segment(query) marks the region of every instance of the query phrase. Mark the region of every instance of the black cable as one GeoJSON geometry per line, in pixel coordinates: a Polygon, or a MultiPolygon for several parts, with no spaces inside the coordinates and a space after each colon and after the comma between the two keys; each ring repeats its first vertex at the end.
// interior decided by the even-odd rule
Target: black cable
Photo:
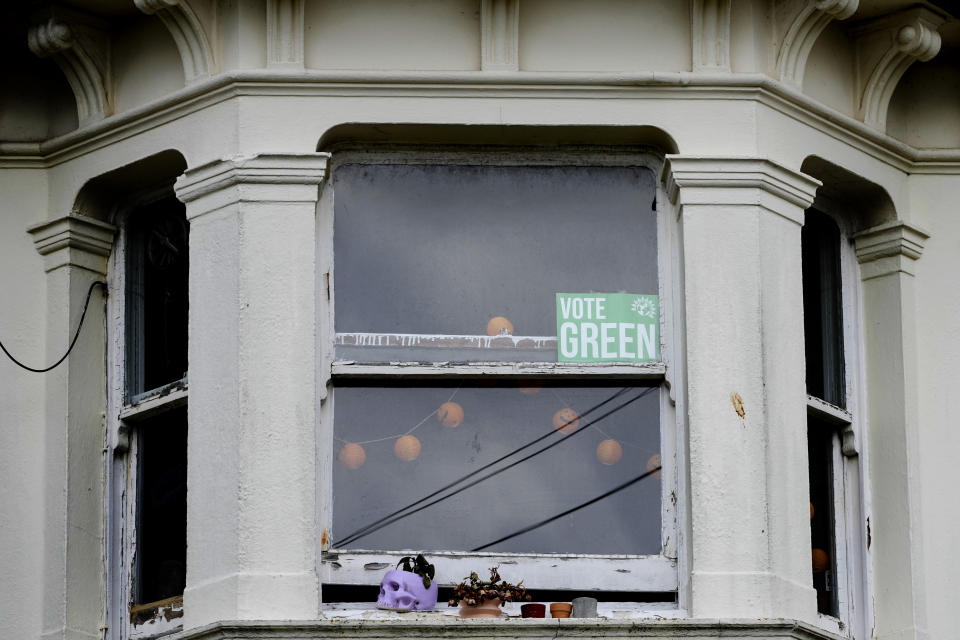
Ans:
{"type": "MultiPolygon", "coordinates": [[[[335,547],[346,544],[366,535],[378,525],[408,509],[412,508],[454,486],[522,451],[555,434],[557,430],[551,429],[550,431],[528,443],[475,470],[468,473],[414,502],[392,512],[369,524],[362,527],[334,543],[335,547]]],[[[588,415],[628,391],[630,387],[624,387],[605,400],[587,410],[581,417],[588,415]]],[[[561,428],[566,426],[570,421],[561,426],[561,428]]]]}
{"type": "Polygon", "coordinates": [[[543,526],[593,504],[633,485],[647,477],[661,470],[660,466],[656,467],[588,501],[535,524],[516,531],[501,538],[471,550],[471,552],[481,551],[491,546],[505,541],[543,526]]]}
{"type": "MultiPolygon", "coordinates": [[[[434,496],[459,483],[465,479],[473,477],[478,471],[474,471],[427,496],[395,512],[396,517],[386,516],[377,521],[376,525],[370,524],[334,543],[335,548],[353,542],[407,517],[415,514],[456,495],[520,464],[564,442],[570,438],[585,431],[591,426],[640,399],[659,387],[649,387],[640,394],[596,418],[575,431],[548,445],[543,448],[473,481],[469,484],[426,504],[406,513],[400,513],[434,496]]],[[[485,466],[479,470],[482,471],[555,433],[551,431],[545,435],[485,466]]],[[[590,409],[586,414],[611,401],[630,388],[625,388],[603,402],[590,409]]]]}
{"type": "MultiPolygon", "coordinates": [[[[352,542],[381,528],[379,525],[387,526],[406,516],[392,519],[399,514],[428,500],[485,470],[554,435],[558,430],[552,429],[545,434],[485,465],[464,475],[423,497],[358,529],[334,543],[334,547],[352,542]]],[[[586,416],[625,393],[631,388],[625,387],[605,400],[587,410],[582,416],[586,416]]],[[[572,421],[568,421],[561,428],[566,426],[572,421]]]]}
{"type": "Polygon", "coordinates": [[[19,366],[28,371],[38,373],[45,373],[59,366],[69,355],[77,342],[84,320],[93,290],[98,285],[104,287],[105,292],[107,287],[107,283],[103,281],[94,281],[89,287],[81,316],[75,333],[65,354],[53,364],[48,367],[39,369],[30,367],[17,360],[6,348],[0,341],[0,350],[12,361],[19,366]]]}

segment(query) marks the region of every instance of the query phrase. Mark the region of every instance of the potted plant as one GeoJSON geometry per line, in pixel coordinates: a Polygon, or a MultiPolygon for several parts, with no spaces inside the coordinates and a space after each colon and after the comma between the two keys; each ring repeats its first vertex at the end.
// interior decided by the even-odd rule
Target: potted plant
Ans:
{"type": "Polygon", "coordinates": [[[397,564],[397,568],[386,573],[381,582],[380,594],[377,601],[378,608],[396,611],[429,610],[435,607],[438,595],[438,586],[434,580],[435,568],[422,554],[415,556],[404,556],[397,564]]]}
{"type": "Polygon", "coordinates": [[[509,583],[500,577],[497,566],[490,568],[490,580],[481,580],[476,572],[472,572],[467,578],[454,587],[454,595],[449,601],[449,607],[460,605],[460,617],[467,618],[492,618],[499,617],[500,613],[499,607],[506,602],[530,600],[531,596],[527,594],[522,581],[515,585],[509,583]]]}

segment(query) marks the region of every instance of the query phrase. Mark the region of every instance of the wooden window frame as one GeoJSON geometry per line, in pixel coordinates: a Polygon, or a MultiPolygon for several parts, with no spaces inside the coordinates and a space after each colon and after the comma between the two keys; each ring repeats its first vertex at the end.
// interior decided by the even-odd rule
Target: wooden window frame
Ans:
{"type": "MultiPolygon", "coordinates": [[[[472,362],[465,364],[402,362],[368,364],[334,359],[335,343],[346,335],[334,333],[334,296],[335,278],[333,244],[334,193],[329,180],[323,188],[318,206],[318,339],[318,495],[321,536],[318,569],[321,583],[360,585],[378,584],[384,567],[395,565],[403,551],[333,549],[328,533],[332,526],[333,406],[327,393],[336,380],[354,379],[381,380],[416,378],[425,382],[493,376],[500,378],[631,379],[639,382],[660,381],[660,434],[663,465],[661,489],[661,552],[657,555],[599,555],[467,552],[463,551],[430,552],[431,558],[437,560],[440,584],[455,582],[471,572],[499,563],[510,566],[512,575],[522,577],[531,588],[674,593],[680,602],[679,555],[684,547],[677,539],[684,526],[683,490],[677,451],[681,449],[683,407],[674,390],[680,382],[676,354],[681,352],[679,323],[680,311],[679,279],[675,275],[680,265],[677,216],[660,179],[663,157],[646,151],[602,148],[549,150],[512,149],[489,151],[411,150],[407,148],[378,151],[341,151],[331,158],[331,177],[343,164],[467,164],[503,166],[636,166],[648,169],[655,175],[659,290],[661,305],[661,361],[652,363],[622,364],[582,364],[547,362],[472,362]]],[[[623,607],[643,616],[642,610],[678,610],[679,604],[650,603],[648,607],[636,603],[623,607]]],[[[324,607],[343,607],[335,602],[324,607]]]]}
{"type": "Polygon", "coordinates": [[[813,395],[806,395],[807,415],[820,421],[831,429],[832,447],[832,476],[835,568],[837,592],[837,617],[817,612],[820,627],[837,634],[853,638],[865,638],[868,630],[867,609],[867,547],[863,523],[868,521],[869,505],[862,476],[866,463],[863,457],[865,398],[865,347],[863,341],[860,289],[860,268],[854,252],[852,224],[844,215],[846,209],[819,195],[813,208],[831,219],[839,228],[839,272],[841,294],[843,378],[845,407],[838,406],[813,395]]]}
{"type": "Polygon", "coordinates": [[[110,258],[107,336],[108,352],[108,434],[113,463],[108,463],[108,499],[107,518],[108,586],[106,638],[113,640],[144,640],[179,632],[183,627],[183,594],[153,602],[135,604],[137,566],[139,461],[142,445],[142,421],[188,404],[188,376],[152,389],[132,392],[128,368],[134,368],[134,380],[142,375],[143,336],[127,336],[130,323],[140,327],[142,308],[127,308],[128,261],[130,249],[129,217],[149,205],[174,196],[172,182],[136,192],[113,212],[118,229],[116,242],[110,258]]]}

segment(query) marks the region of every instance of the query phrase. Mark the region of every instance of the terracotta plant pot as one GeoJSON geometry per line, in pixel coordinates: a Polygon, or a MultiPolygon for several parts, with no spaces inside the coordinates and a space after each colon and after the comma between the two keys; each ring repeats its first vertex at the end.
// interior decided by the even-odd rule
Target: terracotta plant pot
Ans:
{"type": "Polygon", "coordinates": [[[521,605],[521,613],[523,618],[545,618],[546,606],[541,603],[529,603],[521,605]]]}
{"type": "Polygon", "coordinates": [[[500,615],[500,598],[495,598],[491,600],[484,600],[476,605],[469,605],[461,604],[459,615],[462,618],[498,618],[500,615]]]}
{"type": "Polygon", "coordinates": [[[571,614],[572,606],[570,603],[552,603],[550,606],[551,617],[556,618],[569,618],[571,614]]]}

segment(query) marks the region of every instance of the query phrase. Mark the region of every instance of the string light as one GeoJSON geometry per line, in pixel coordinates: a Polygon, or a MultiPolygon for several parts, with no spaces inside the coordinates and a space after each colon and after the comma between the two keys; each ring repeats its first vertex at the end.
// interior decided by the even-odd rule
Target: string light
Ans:
{"type": "Polygon", "coordinates": [[[490,319],[487,324],[486,330],[487,336],[513,335],[514,331],[514,328],[512,324],[506,317],[501,316],[497,316],[490,319]]]}
{"type": "Polygon", "coordinates": [[[451,428],[456,428],[463,422],[464,416],[464,411],[461,405],[455,402],[448,401],[442,404],[437,411],[437,418],[444,427],[451,428]]]}
{"type": "Polygon", "coordinates": [[[338,453],[338,460],[347,468],[351,470],[357,469],[364,464],[366,457],[366,453],[362,446],[356,443],[348,442],[342,447],[338,453]]]}
{"type": "Polygon", "coordinates": [[[599,443],[596,450],[596,454],[598,461],[607,466],[611,466],[619,462],[622,457],[623,451],[622,447],[618,441],[614,439],[605,439],[599,443]]]}
{"type": "Polygon", "coordinates": [[[576,431],[579,426],[579,415],[571,408],[567,407],[559,410],[554,414],[552,422],[555,429],[566,435],[568,435],[576,431]]]}
{"type": "Polygon", "coordinates": [[[406,434],[397,439],[394,445],[394,452],[397,458],[403,461],[407,462],[415,460],[419,455],[421,451],[421,444],[418,438],[412,435],[406,434]]]}

